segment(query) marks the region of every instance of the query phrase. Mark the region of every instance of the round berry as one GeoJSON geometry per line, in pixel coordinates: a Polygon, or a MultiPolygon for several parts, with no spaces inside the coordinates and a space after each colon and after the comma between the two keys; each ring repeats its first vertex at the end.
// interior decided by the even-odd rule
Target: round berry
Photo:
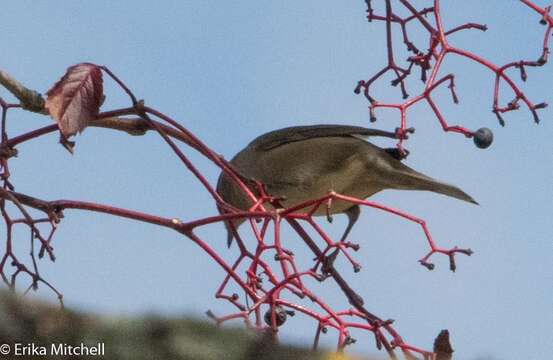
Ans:
{"type": "Polygon", "coordinates": [[[493,132],[488,128],[479,128],[473,135],[473,140],[475,144],[478,148],[484,149],[489,147],[492,144],[493,140],[493,132]]]}

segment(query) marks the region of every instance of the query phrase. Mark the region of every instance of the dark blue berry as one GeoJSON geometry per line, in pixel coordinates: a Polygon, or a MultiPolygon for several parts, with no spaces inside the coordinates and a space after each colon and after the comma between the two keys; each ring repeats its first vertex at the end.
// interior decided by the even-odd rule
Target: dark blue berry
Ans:
{"type": "Polygon", "coordinates": [[[492,144],[493,140],[493,132],[488,128],[480,128],[475,132],[473,136],[473,140],[475,144],[478,148],[484,149],[489,147],[492,144]]]}

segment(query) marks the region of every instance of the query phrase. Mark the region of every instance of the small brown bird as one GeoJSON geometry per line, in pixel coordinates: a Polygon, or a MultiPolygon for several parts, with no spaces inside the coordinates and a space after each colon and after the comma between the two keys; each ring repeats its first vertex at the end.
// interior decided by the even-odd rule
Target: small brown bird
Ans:
{"type": "MultiPolygon", "coordinates": [[[[394,149],[384,149],[367,142],[365,138],[371,136],[380,136],[396,138],[396,133],[354,126],[334,125],[314,125],[284,128],[267,133],[256,138],[244,149],[237,154],[230,162],[243,178],[258,180],[264,184],[269,195],[283,198],[281,203],[285,208],[325,196],[331,191],[361,199],[365,199],[378,192],[387,189],[432,191],[472,203],[477,204],[475,200],[457,187],[436,180],[414,170],[403,164],[394,149]]],[[[246,210],[252,206],[252,201],[224,174],[220,175],[217,186],[217,191],[226,202],[239,209],[246,210]]],[[[334,200],[329,214],[344,213],[348,216],[348,225],[342,237],[343,242],[358,218],[360,210],[358,206],[345,201],[334,200]]],[[[313,214],[317,216],[327,215],[327,208],[322,206],[313,214]]],[[[231,227],[227,224],[229,247],[234,236],[231,227]]],[[[233,220],[233,224],[236,229],[244,220],[233,220]]],[[[257,192],[252,184],[247,185],[255,195],[257,192]]],[[[308,212],[309,208],[302,210],[308,212]]]]}

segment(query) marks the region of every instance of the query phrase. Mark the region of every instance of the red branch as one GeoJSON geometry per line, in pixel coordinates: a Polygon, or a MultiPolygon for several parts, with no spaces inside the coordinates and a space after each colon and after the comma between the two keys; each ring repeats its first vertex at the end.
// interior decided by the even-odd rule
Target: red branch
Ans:
{"type": "Polygon", "coordinates": [[[455,91],[455,74],[448,74],[442,77],[438,76],[445,58],[452,53],[480,64],[492,71],[495,76],[492,110],[503,127],[505,122],[501,114],[519,109],[521,101],[530,111],[536,123],[540,121],[537,110],[547,107],[547,103],[534,104],[507,73],[510,68],[518,68],[523,82],[528,78],[524,67],[541,67],[547,62],[549,53],[549,41],[553,26],[553,19],[550,14],[550,7],[540,8],[528,0],[519,1],[541,16],[540,23],[546,27],[541,53],[538,59],[534,61],[523,60],[515,61],[502,65],[496,65],[485,58],[470,51],[455,47],[448,40],[448,36],[459,31],[471,29],[486,31],[488,27],[470,22],[447,30],[443,25],[440,9],[440,0],[433,0],[433,7],[417,10],[410,0],[398,0],[399,4],[412,14],[406,18],[402,18],[394,13],[391,0],[385,0],[385,15],[376,15],[371,0],[367,0],[367,17],[368,21],[384,21],[386,27],[387,65],[367,80],[360,80],[355,89],[356,93],[363,93],[370,103],[369,108],[371,122],[376,120],[376,108],[392,108],[400,111],[400,126],[396,130],[399,136],[398,149],[403,150],[404,135],[408,132],[406,114],[408,108],[421,101],[426,100],[445,132],[458,132],[470,138],[474,136],[474,132],[458,125],[449,125],[431,96],[432,92],[442,84],[446,84],[450,90],[453,102],[458,103],[458,97],[455,91]],[[399,85],[404,102],[400,103],[387,103],[377,101],[370,91],[372,85],[390,70],[397,76],[392,82],[392,86],[399,85]],[[403,68],[396,64],[393,47],[393,25],[399,26],[407,52],[412,54],[407,60],[408,66],[403,68]],[[420,51],[409,39],[406,25],[410,22],[418,22],[427,34],[429,49],[425,52],[420,51]],[[420,69],[421,79],[425,86],[422,92],[414,96],[408,95],[406,81],[416,67],[420,69]],[[513,99],[504,106],[499,103],[501,81],[506,83],[513,93],[513,99]],[[428,19],[430,13],[432,19],[428,19]]]}
{"type": "MultiPolygon", "coordinates": [[[[449,256],[451,270],[456,270],[455,254],[471,255],[470,249],[446,249],[436,245],[424,220],[387,206],[334,193],[285,209],[279,208],[278,200],[265,193],[262,184],[258,184],[260,196],[256,197],[247,185],[256,181],[242,177],[224,160],[178,122],[159,111],[144,105],[122,81],[106,67],[100,67],[130,98],[132,106],[100,113],[97,120],[115,116],[134,115],[140,118],[140,127],[157,133],[189,171],[194,175],[224,214],[184,221],[101,204],[71,200],[47,201],[16,192],[10,181],[9,160],[17,153],[16,146],[58,130],[57,124],[47,126],[10,138],[6,129],[8,111],[21,106],[0,100],[2,112],[0,155],[0,212],[6,227],[6,246],[0,260],[0,278],[8,286],[14,290],[19,276],[27,275],[30,281],[26,292],[44,284],[62,300],[62,294],[40,275],[38,262],[46,253],[51,261],[55,260],[52,239],[66,209],[73,209],[104,213],[173,229],[195,244],[223,269],[224,276],[215,292],[215,297],[227,302],[233,310],[228,314],[217,316],[208,310],[208,315],[219,324],[235,319],[242,319],[248,327],[268,332],[277,338],[279,327],[284,326],[288,317],[298,313],[313,319],[315,326],[314,349],[318,346],[321,335],[333,329],[337,334],[337,348],[342,349],[356,341],[351,335],[352,328],[373,334],[377,349],[385,350],[394,359],[399,349],[406,358],[413,359],[416,354],[430,360],[435,354],[406,343],[392,325],[393,320],[383,320],[366,309],[363,299],[333,265],[335,257],[343,254],[357,272],[362,267],[349,252],[359,250],[359,244],[332,240],[312,217],[321,206],[330,207],[336,199],[384,211],[420,225],[430,250],[418,261],[430,270],[435,266],[428,260],[435,252],[449,256]],[[255,204],[249,211],[241,211],[225,203],[202,173],[181,150],[182,144],[192,147],[228,175],[255,204]],[[239,218],[247,219],[250,240],[244,237],[244,232],[237,234],[238,255],[228,260],[232,253],[218,254],[210,244],[222,239],[203,239],[194,233],[196,228],[239,218]],[[303,255],[291,253],[287,246],[298,239],[281,238],[282,223],[290,225],[315,258],[310,268],[300,268],[298,259],[303,255]],[[311,283],[334,280],[343,293],[348,304],[335,308],[309,288],[311,283]],[[30,264],[26,265],[12,247],[15,226],[25,226],[30,232],[30,264]],[[42,214],[34,218],[29,209],[42,214]],[[279,210],[266,210],[267,203],[279,210]],[[38,259],[35,255],[36,242],[39,246],[38,259]],[[42,231],[45,223],[48,227],[47,232],[42,231]],[[241,294],[231,291],[240,288],[241,294]]],[[[546,105],[532,103],[506,73],[507,69],[518,68],[526,80],[525,66],[542,66],[547,61],[549,38],[553,24],[548,8],[543,9],[526,0],[520,1],[543,18],[541,22],[547,26],[541,57],[536,61],[518,61],[498,66],[471,52],[451,46],[446,37],[456,32],[468,29],[486,30],[485,26],[470,23],[445,30],[441,20],[439,0],[435,0],[433,7],[417,10],[409,0],[397,0],[411,15],[403,19],[394,13],[391,0],[385,0],[385,15],[374,14],[370,0],[366,0],[369,21],[385,21],[387,36],[387,65],[368,80],[359,82],[355,92],[363,92],[370,102],[371,120],[375,120],[375,108],[397,108],[401,115],[401,124],[397,131],[400,150],[409,130],[406,124],[406,110],[423,99],[429,104],[445,131],[459,132],[470,138],[474,133],[460,126],[449,126],[431,96],[433,90],[444,84],[450,88],[454,102],[458,101],[453,74],[437,77],[444,58],[450,54],[456,54],[481,64],[490,69],[496,76],[493,110],[500,119],[502,113],[515,110],[520,102],[526,105],[538,120],[536,110],[546,105]],[[398,104],[377,102],[369,93],[371,85],[388,71],[397,76],[392,85],[399,85],[405,102],[398,104]],[[405,68],[398,66],[393,52],[392,30],[399,25],[407,51],[412,53],[405,68]],[[417,21],[428,34],[428,51],[423,53],[410,41],[407,25],[417,21]],[[409,98],[405,81],[417,66],[426,87],[421,94],[409,98]],[[515,100],[504,106],[499,105],[499,84],[504,81],[515,94],[515,100]]]]}
{"type": "MultiPolygon", "coordinates": [[[[317,325],[315,348],[322,334],[333,328],[337,333],[339,350],[356,341],[350,334],[350,329],[366,330],[374,334],[377,347],[386,349],[391,356],[395,356],[394,349],[399,349],[408,357],[412,358],[415,352],[430,359],[431,353],[404,342],[392,325],[392,320],[382,320],[365,309],[363,300],[332,265],[328,253],[333,249],[337,249],[347,257],[355,267],[359,267],[348,252],[350,248],[357,250],[359,245],[331,240],[311,217],[319,206],[330,206],[335,198],[366,206],[377,208],[401,216],[422,226],[431,248],[430,252],[420,262],[426,262],[430,255],[439,252],[450,256],[453,265],[453,255],[464,250],[445,250],[434,245],[424,221],[393,209],[374,203],[331,193],[327,196],[288,209],[267,211],[262,205],[275,200],[265,193],[257,200],[239,175],[221,158],[181,125],[161,112],[146,106],[132,95],[133,107],[103,113],[99,116],[112,116],[116,114],[137,114],[149,124],[150,129],[156,130],[186,167],[191,171],[219,205],[228,210],[226,214],[184,222],[178,219],[168,218],[102,204],[71,200],[46,201],[13,191],[14,187],[9,182],[8,161],[16,146],[54,131],[57,125],[49,126],[10,138],[4,130],[1,148],[6,155],[2,158],[4,187],[0,194],[0,208],[8,229],[5,253],[0,264],[0,273],[4,282],[11,288],[15,288],[17,278],[24,273],[30,276],[31,284],[27,290],[36,289],[39,283],[44,283],[55,292],[61,302],[62,294],[40,275],[34,253],[33,239],[38,238],[40,243],[39,260],[47,252],[51,261],[55,260],[52,239],[56,228],[64,216],[64,210],[73,209],[97,212],[131,219],[170,228],[182,234],[197,245],[222,268],[226,275],[217,289],[216,297],[229,302],[237,311],[218,317],[208,312],[219,324],[234,319],[242,319],[249,327],[262,331],[270,331],[276,339],[279,326],[283,325],[287,318],[297,312],[314,319],[317,325]],[[174,139],[181,141],[200,152],[234,179],[242,188],[246,196],[252,196],[256,205],[246,212],[237,210],[224,203],[207,180],[175,143],[174,139]],[[200,238],[193,232],[196,228],[222,222],[234,218],[246,218],[250,220],[250,229],[256,242],[251,246],[238,235],[237,242],[239,253],[235,260],[228,262],[209,245],[208,241],[200,238]],[[313,268],[302,270],[297,264],[295,254],[288,250],[280,235],[280,226],[283,220],[289,222],[316,257],[313,268]],[[321,282],[330,277],[335,280],[345,295],[352,308],[335,309],[308,288],[309,281],[321,282]],[[15,254],[12,247],[12,228],[16,225],[28,226],[31,233],[31,252],[32,268],[27,267],[15,254]],[[36,223],[48,223],[52,228],[46,237],[36,227],[36,223]],[[16,219],[8,213],[7,202],[15,204],[19,215],[16,219]],[[320,239],[313,239],[304,231],[304,226],[312,227],[319,235],[320,239]],[[28,207],[46,214],[38,219],[33,219],[27,211],[28,207]],[[299,300],[308,299],[312,305],[308,306],[288,300],[291,295],[299,300]],[[230,285],[240,287],[245,294],[227,293],[230,285]],[[264,260],[268,254],[274,258],[278,266],[264,260]],[[236,269],[245,266],[247,270],[244,275],[236,269]],[[274,230],[271,234],[266,230],[272,222],[274,230]],[[310,209],[307,214],[301,212],[305,207],[310,209]],[[316,243],[322,240],[323,248],[316,243]],[[154,115],[159,121],[154,120],[149,117],[154,115]]],[[[5,113],[16,106],[1,101],[5,113]]]]}

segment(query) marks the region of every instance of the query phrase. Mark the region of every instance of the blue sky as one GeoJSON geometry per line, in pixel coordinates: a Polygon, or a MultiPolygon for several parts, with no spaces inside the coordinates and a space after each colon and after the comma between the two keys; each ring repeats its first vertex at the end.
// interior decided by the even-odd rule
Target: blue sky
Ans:
{"type": "MultiPolygon", "coordinates": [[[[205,1],[150,2],[76,1],[12,1],[3,3],[0,67],[30,87],[44,93],[71,64],[86,61],[106,65],[151,106],[173,117],[228,159],[257,135],[280,127],[303,124],[334,123],[370,126],[365,98],[352,94],[355,84],[381,68],[385,61],[383,25],[366,23],[364,1],[205,1]]],[[[372,199],[425,218],[436,241],[445,246],[463,245],[476,251],[472,258],[458,257],[458,272],[450,273],[446,258],[435,257],[437,268],[431,273],[416,263],[427,249],[420,227],[396,217],[366,208],[350,238],[363,246],[355,256],[365,267],[356,275],[343,263],[339,263],[372,312],[396,320],[396,327],[407,341],[428,349],[441,328],[449,328],[458,359],[537,359],[549,354],[552,337],[553,260],[551,215],[553,194],[552,109],[540,111],[542,122],[538,127],[525,109],[505,115],[507,126],[501,129],[491,111],[493,75],[479,66],[450,57],[443,72],[456,72],[461,105],[452,105],[445,91],[435,97],[449,120],[472,129],[486,126],[494,130],[495,140],[490,149],[480,150],[462,136],[444,133],[426,105],[417,105],[408,112],[409,125],[418,129],[406,146],[412,152],[407,162],[411,167],[461,187],[482,204],[478,207],[430,193],[388,191],[372,199]]],[[[63,292],[68,306],[109,314],[151,312],[202,316],[208,308],[220,314],[229,308],[212,297],[224,273],[188,240],[168,230],[108,216],[68,210],[54,241],[58,259],[54,265],[42,260],[42,273],[63,292]]],[[[46,136],[19,148],[20,156],[12,162],[12,180],[18,191],[48,199],[76,199],[99,202],[189,220],[215,214],[215,208],[206,193],[156,134],[136,138],[91,127],[78,137],[75,155],[71,156],[57,144],[57,135],[46,136]]],[[[452,44],[482,53],[498,63],[524,58],[538,59],[544,29],[536,16],[516,1],[444,1],[444,22],[453,26],[470,21],[489,24],[489,32],[468,31],[451,38],[452,44]]],[[[551,64],[541,69],[528,69],[529,79],[523,88],[532,100],[553,102],[551,64]]],[[[282,332],[286,341],[303,344],[311,342],[316,325],[296,315],[282,332]]],[[[10,135],[48,124],[49,118],[14,111],[9,118],[10,135]]],[[[222,225],[198,231],[219,251],[226,252],[222,225]]],[[[128,100],[107,80],[105,109],[128,106],[128,100]]],[[[393,130],[398,124],[397,112],[381,111],[376,127],[393,130]]],[[[193,152],[186,151],[212,182],[218,177],[218,170],[193,152]]],[[[389,88],[387,79],[377,84],[379,99],[397,99],[397,89],[389,88]]],[[[343,302],[340,292],[330,286],[320,290],[331,303],[343,302]]],[[[374,353],[372,339],[360,337],[354,351],[374,353]]],[[[342,215],[325,228],[336,237],[346,225],[342,215]]],[[[26,253],[26,234],[20,234],[20,253],[26,253]]],[[[53,300],[52,294],[43,288],[39,295],[53,300]]],[[[328,334],[324,344],[331,347],[335,338],[328,334]]],[[[0,96],[11,99],[2,88],[0,96]]]]}

